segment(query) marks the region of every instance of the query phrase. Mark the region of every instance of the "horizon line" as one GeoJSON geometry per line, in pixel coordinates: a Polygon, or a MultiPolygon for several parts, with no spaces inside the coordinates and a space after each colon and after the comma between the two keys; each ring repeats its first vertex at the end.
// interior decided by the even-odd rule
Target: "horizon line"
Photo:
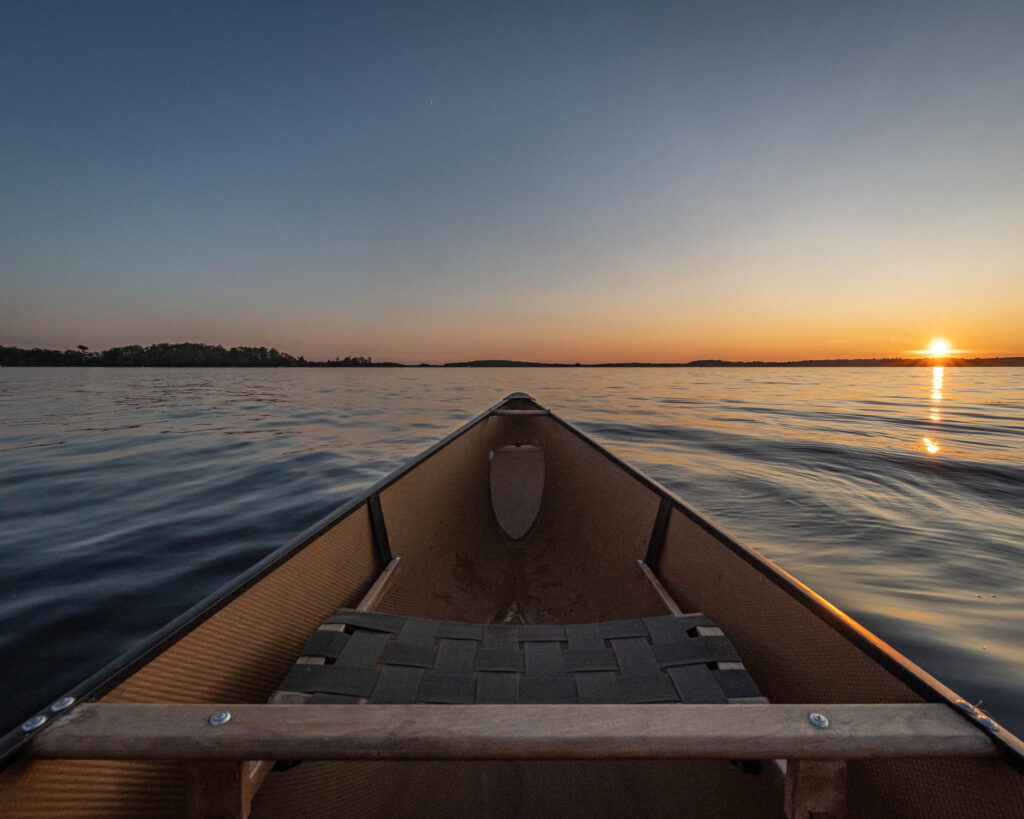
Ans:
{"type": "Polygon", "coordinates": [[[232,366],[232,362],[204,362],[194,363],[159,361],[132,362],[120,355],[105,361],[101,359],[108,353],[131,350],[136,352],[153,353],[174,350],[180,352],[197,354],[206,351],[258,353],[262,351],[271,355],[260,360],[235,363],[235,366],[414,367],[695,367],[869,366],[978,366],[988,363],[994,366],[1024,366],[1024,356],[1016,355],[994,356],[933,355],[773,360],[737,360],[706,358],[674,362],[629,361],[584,363],[551,362],[488,358],[438,363],[406,363],[391,361],[373,361],[371,357],[349,356],[319,361],[265,347],[239,346],[229,348],[198,342],[160,342],[144,347],[137,345],[128,345],[92,352],[84,345],[62,351],[44,348],[24,348],[0,346],[0,366],[232,366]],[[39,361],[44,357],[52,360],[39,361]]]}

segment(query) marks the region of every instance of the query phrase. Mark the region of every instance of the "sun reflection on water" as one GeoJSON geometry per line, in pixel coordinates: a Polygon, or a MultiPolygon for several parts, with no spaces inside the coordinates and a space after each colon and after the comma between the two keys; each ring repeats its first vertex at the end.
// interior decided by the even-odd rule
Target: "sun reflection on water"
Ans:
{"type": "MultiPolygon", "coordinates": [[[[929,419],[934,422],[941,422],[941,410],[940,405],[943,398],[944,370],[944,366],[934,366],[933,369],[931,385],[931,403],[929,419]]],[[[940,446],[930,438],[924,437],[922,441],[926,450],[930,454],[934,454],[940,451],[940,446]]]]}
{"type": "Polygon", "coordinates": [[[931,392],[931,400],[936,403],[941,401],[943,397],[944,366],[934,366],[933,370],[931,392]]]}

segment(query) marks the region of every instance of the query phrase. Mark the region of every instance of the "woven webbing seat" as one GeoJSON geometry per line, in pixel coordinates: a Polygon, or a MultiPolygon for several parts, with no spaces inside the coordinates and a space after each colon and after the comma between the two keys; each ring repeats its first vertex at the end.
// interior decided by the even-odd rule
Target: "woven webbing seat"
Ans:
{"type": "Polygon", "coordinates": [[[384,613],[343,610],[328,619],[311,638],[273,699],[278,702],[342,703],[537,703],[714,703],[764,701],[732,645],[711,620],[699,614],[576,625],[483,625],[401,617],[384,613]]]}

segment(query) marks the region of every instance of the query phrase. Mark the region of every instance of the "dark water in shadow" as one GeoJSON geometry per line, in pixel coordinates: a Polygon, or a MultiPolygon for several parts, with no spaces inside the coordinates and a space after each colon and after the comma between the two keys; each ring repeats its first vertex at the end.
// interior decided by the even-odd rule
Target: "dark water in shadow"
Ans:
{"type": "Polygon", "coordinates": [[[0,369],[0,668],[0,730],[8,728],[177,615],[350,497],[511,391],[524,390],[663,483],[739,539],[756,548],[970,700],[979,700],[1012,730],[1024,735],[1024,397],[1019,369],[533,370],[96,370],[0,369]]]}

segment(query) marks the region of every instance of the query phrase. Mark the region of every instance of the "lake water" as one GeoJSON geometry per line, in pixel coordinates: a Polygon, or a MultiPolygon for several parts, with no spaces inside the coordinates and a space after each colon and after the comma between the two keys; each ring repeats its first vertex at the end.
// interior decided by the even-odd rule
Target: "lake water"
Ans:
{"type": "Polygon", "coordinates": [[[1024,392],[1020,369],[923,367],[892,369],[182,369],[0,369],[0,713],[0,730],[15,724],[364,488],[510,392],[523,390],[671,489],[743,542],[758,549],[971,701],[979,701],[1012,730],[1024,735],[1024,392]]]}

